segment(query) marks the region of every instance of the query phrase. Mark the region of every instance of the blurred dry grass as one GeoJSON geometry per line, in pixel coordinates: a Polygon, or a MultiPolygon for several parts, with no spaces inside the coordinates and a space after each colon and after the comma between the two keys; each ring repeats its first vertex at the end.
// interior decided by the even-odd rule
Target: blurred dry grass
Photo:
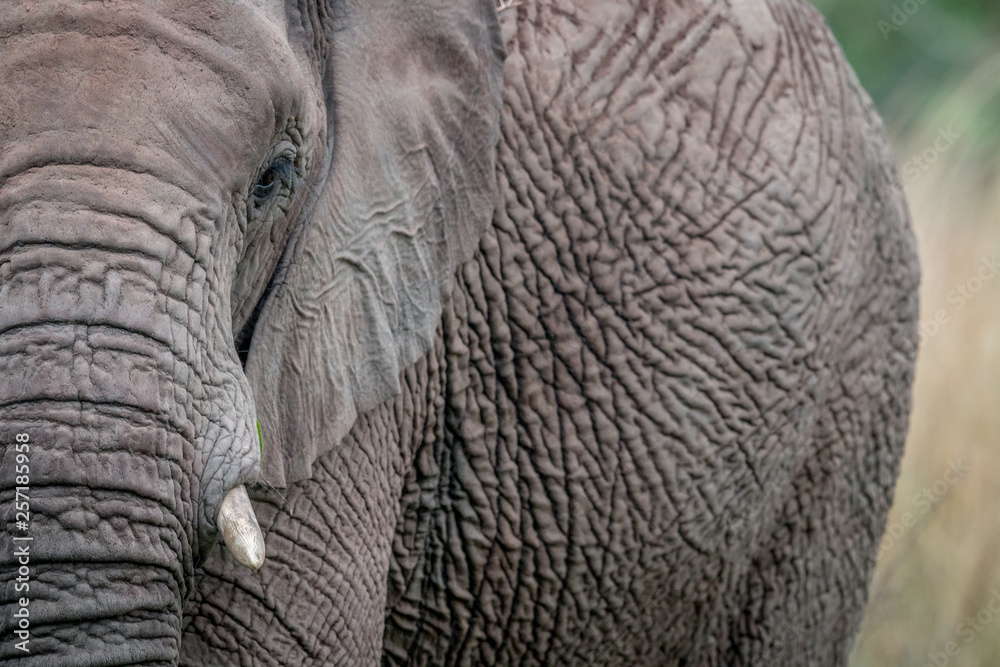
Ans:
{"type": "Polygon", "coordinates": [[[984,260],[1000,260],[1000,155],[984,154],[983,146],[997,146],[976,129],[975,120],[985,110],[996,110],[1000,99],[1000,52],[943,92],[923,114],[916,131],[895,141],[922,257],[921,319],[924,335],[919,355],[910,435],[889,523],[890,535],[884,540],[866,614],[851,657],[852,667],[1000,665],[1000,358],[1000,273],[985,278],[984,260]],[[960,135],[955,143],[935,155],[935,140],[949,132],[960,135]],[[942,321],[936,328],[930,323],[937,317],[942,321]]]}

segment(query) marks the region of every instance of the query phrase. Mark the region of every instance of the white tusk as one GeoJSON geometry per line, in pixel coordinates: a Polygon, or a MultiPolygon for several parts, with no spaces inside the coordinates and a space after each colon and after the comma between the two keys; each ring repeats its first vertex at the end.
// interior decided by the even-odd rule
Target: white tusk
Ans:
{"type": "Polygon", "coordinates": [[[263,537],[244,485],[239,485],[228,492],[221,503],[217,520],[218,528],[227,547],[239,563],[255,571],[263,565],[265,557],[265,547],[263,537]]]}

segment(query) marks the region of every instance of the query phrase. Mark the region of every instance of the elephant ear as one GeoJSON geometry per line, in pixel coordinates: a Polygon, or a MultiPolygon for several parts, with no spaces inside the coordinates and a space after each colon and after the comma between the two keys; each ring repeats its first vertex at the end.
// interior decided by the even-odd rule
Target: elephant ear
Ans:
{"type": "Polygon", "coordinates": [[[322,41],[324,81],[327,104],[329,168],[314,205],[294,237],[283,272],[259,315],[245,369],[254,391],[263,442],[262,482],[277,487],[311,476],[313,461],[340,443],[358,416],[400,392],[400,373],[430,349],[457,265],[469,259],[491,219],[496,201],[495,169],[503,50],[492,0],[413,1],[395,0],[351,0],[336,3],[337,12],[322,41]]]}

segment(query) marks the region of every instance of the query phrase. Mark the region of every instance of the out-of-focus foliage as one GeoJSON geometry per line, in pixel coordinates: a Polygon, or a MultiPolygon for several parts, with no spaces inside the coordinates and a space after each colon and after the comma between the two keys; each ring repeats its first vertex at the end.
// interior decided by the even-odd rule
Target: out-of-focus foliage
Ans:
{"type": "Polygon", "coordinates": [[[999,47],[986,38],[1000,34],[1000,2],[988,0],[813,0],[824,15],[862,82],[879,104],[903,87],[918,97],[940,86],[957,71],[970,68],[988,56],[989,49],[999,47]]]}
{"type": "Polygon", "coordinates": [[[978,149],[984,154],[995,154],[1000,148],[1000,0],[812,0],[826,18],[862,83],[876,102],[896,137],[907,135],[950,99],[953,105],[957,87],[965,85],[969,99],[960,101],[963,110],[948,110],[949,122],[981,138],[978,149]]]}

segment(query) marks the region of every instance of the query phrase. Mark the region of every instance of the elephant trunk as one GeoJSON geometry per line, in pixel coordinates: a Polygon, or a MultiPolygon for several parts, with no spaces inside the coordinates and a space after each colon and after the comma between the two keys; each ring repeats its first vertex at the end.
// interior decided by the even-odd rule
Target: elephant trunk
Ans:
{"type": "MultiPolygon", "coordinates": [[[[228,290],[213,282],[224,274],[209,243],[210,213],[183,204],[176,192],[166,206],[150,178],[130,171],[110,178],[103,168],[49,166],[9,180],[0,201],[0,383],[0,500],[6,528],[0,536],[0,577],[3,581],[0,624],[0,660],[19,658],[27,665],[177,664],[182,610],[198,563],[206,557],[218,535],[216,521],[226,495],[255,479],[260,465],[253,402],[232,342],[228,290]],[[142,194],[143,209],[108,194],[103,182],[124,182],[142,194]],[[60,201],[40,203],[47,177],[61,180],[60,201]],[[30,643],[19,648],[22,624],[30,643]]],[[[233,521],[246,526],[245,512],[235,511],[233,521]]],[[[262,552],[250,559],[258,567],[262,552]]]]}
{"type": "Polygon", "coordinates": [[[139,415],[123,413],[111,404],[83,412],[79,407],[26,404],[0,410],[0,442],[5,443],[0,484],[6,526],[0,540],[0,570],[3,582],[0,606],[4,611],[0,626],[0,662],[21,665],[83,665],[176,664],[181,632],[181,605],[191,584],[192,551],[187,542],[185,524],[190,525],[192,486],[184,468],[184,450],[191,447],[175,432],[139,415]],[[17,453],[26,454],[28,474],[17,476],[17,453]]]}

